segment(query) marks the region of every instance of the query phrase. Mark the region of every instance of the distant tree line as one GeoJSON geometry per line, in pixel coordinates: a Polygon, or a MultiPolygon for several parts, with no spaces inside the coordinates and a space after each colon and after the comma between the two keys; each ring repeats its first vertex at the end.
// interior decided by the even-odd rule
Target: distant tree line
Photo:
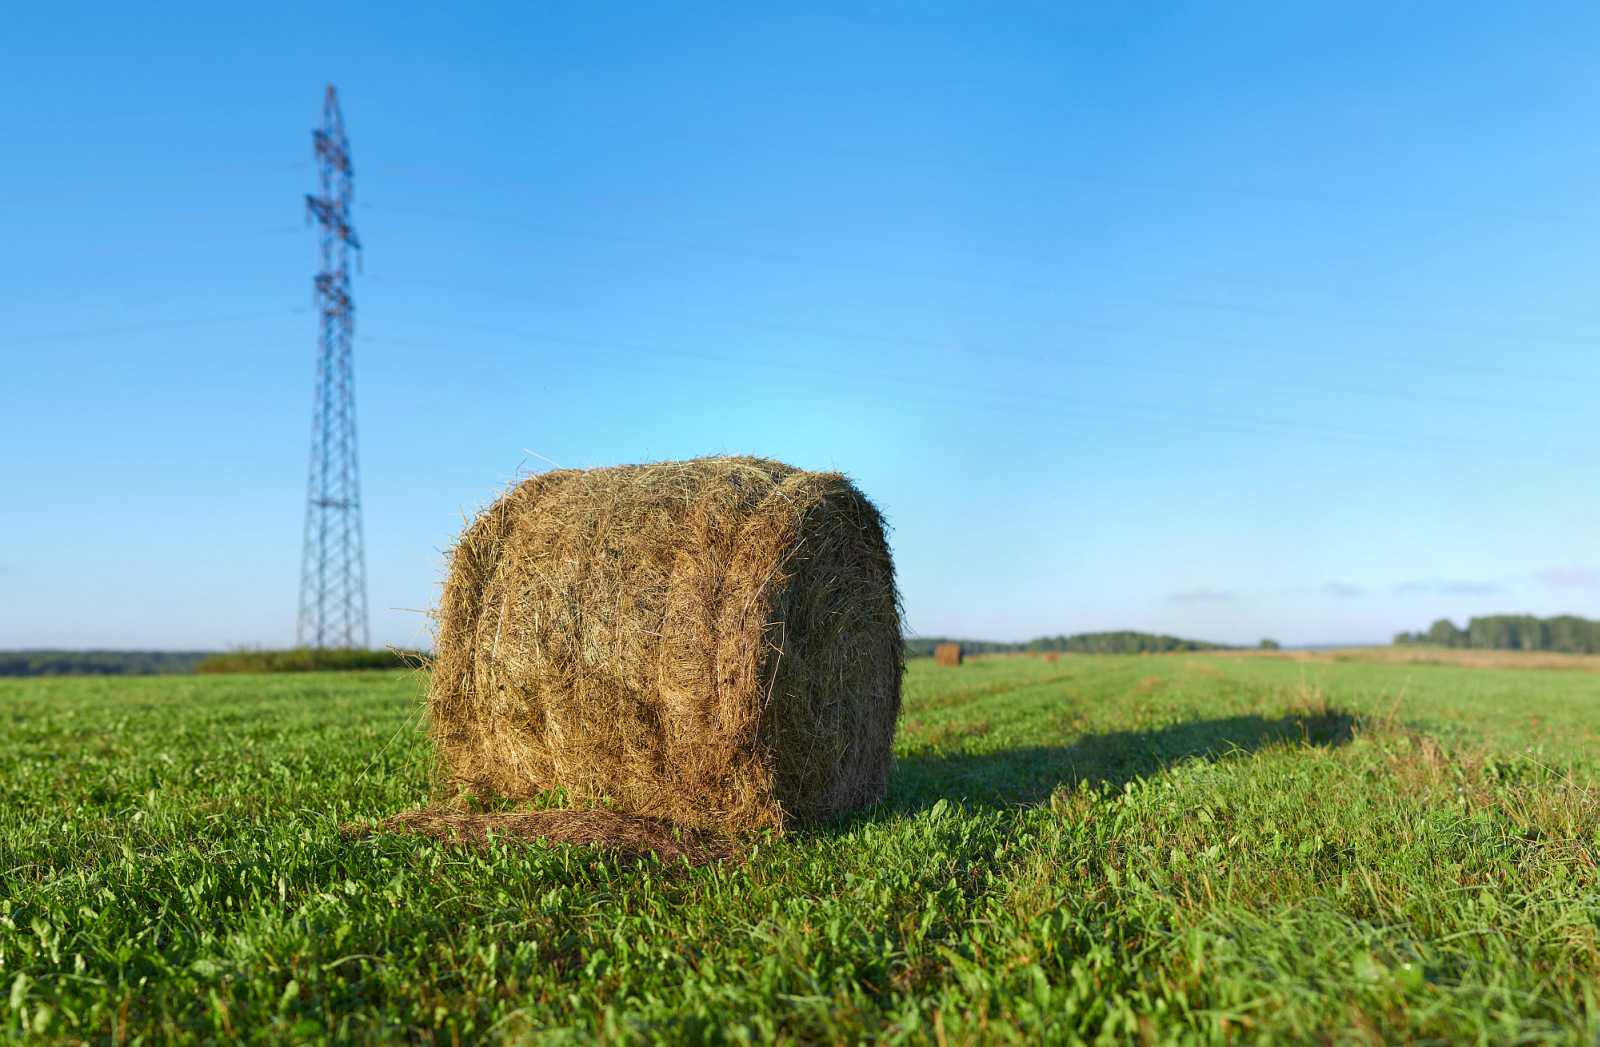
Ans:
{"type": "Polygon", "coordinates": [[[154,675],[192,672],[194,666],[213,652],[199,651],[128,651],[106,650],[73,651],[53,650],[0,651],[0,676],[154,675]]]}
{"type": "Polygon", "coordinates": [[[0,652],[0,676],[62,676],[315,671],[404,668],[425,664],[427,656],[419,652],[395,652],[388,650],[352,650],[299,648],[290,650],[238,650],[226,652],[118,651],[73,651],[43,650],[0,652]]]}
{"type": "Polygon", "coordinates": [[[1449,619],[1439,619],[1425,632],[1395,634],[1395,645],[1423,645],[1447,647],[1550,651],[1573,653],[1595,653],[1600,650],[1600,622],[1567,615],[1543,619],[1528,615],[1497,615],[1471,618],[1466,629],[1457,628],[1449,619]]]}
{"type": "Polygon", "coordinates": [[[301,647],[287,650],[238,650],[211,655],[195,665],[193,671],[200,674],[319,671],[406,668],[422,665],[425,659],[417,652],[398,652],[390,650],[344,649],[322,649],[301,647]]]}
{"type": "Polygon", "coordinates": [[[929,638],[917,637],[904,639],[906,657],[931,657],[936,646],[945,643],[960,643],[964,654],[1019,653],[1130,654],[1233,649],[1224,645],[1131,631],[1118,631],[1067,636],[1041,637],[1022,643],[1003,643],[935,637],[929,638]]]}

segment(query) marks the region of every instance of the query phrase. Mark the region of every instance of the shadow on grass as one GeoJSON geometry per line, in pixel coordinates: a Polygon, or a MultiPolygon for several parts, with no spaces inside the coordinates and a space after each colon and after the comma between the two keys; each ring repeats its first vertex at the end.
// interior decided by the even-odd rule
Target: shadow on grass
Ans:
{"type": "Polygon", "coordinates": [[[1144,731],[1122,731],[1085,736],[1072,744],[1058,747],[1040,746],[978,754],[929,747],[895,761],[886,808],[912,811],[935,804],[940,798],[961,799],[970,806],[1003,806],[1041,801],[1059,786],[1074,788],[1082,781],[1096,788],[1119,789],[1132,779],[1150,776],[1179,761],[1194,757],[1224,757],[1235,752],[1250,752],[1277,744],[1302,744],[1328,747],[1343,745],[1351,739],[1356,718],[1340,710],[1326,710],[1274,719],[1253,715],[1190,721],[1144,731]]]}

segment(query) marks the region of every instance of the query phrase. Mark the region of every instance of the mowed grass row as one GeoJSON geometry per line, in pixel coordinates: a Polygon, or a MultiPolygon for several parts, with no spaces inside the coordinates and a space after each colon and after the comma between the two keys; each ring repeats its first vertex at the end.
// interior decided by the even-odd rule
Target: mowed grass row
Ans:
{"type": "Polygon", "coordinates": [[[394,673],[0,681],[0,1024],[28,1042],[910,1042],[1593,1042],[1600,1033],[1596,806],[1587,744],[1600,674],[1349,664],[1306,666],[1268,659],[1192,656],[986,660],[955,669],[910,665],[894,786],[885,805],[845,823],[762,843],[746,863],[701,868],[617,861],[585,848],[504,846],[482,853],[388,835],[355,840],[338,828],[425,802],[429,752],[416,724],[419,681],[394,673]]]}

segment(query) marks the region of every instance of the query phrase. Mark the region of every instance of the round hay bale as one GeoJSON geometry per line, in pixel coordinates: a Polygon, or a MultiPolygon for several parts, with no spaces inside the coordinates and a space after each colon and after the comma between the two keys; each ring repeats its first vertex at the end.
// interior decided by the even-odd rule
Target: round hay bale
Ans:
{"type": "Polygon", "coordinates": [[[903,667],[898,595],[881,516],[842,474],[805,472],[765,458],[717,457],[689,461],[542,473],[510,489],[468,525],[452,552],[438,615],[436,657],[427,702],[444,790],[479,797],[533,798],[558,787],[579,803],[596,801],[684,826],[744,829],[825,821],[872,803],[886,794],[903,667]]]}

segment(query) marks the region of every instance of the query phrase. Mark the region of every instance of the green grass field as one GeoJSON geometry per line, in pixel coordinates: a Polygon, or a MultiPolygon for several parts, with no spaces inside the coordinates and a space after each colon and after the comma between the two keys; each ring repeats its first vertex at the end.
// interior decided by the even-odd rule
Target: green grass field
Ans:
{"type": "Polygon", "coordinates": [[[1185,656],[984,660],[954,669],[910,665],[894,786],[885,804],[846,823],[761,844],[747,863],[688,868],[555,844],[466,851],[403,836],[347,837],[338,828],[423,803],[428,749],[416,729],[418,682],[395,673],[0,680],[0,893],[0,1017],[12,1036],[31,1042],[911,1042],[1595,1043],[1600,1037],[1600,819],[1590,787],[1599,673],[1185,656]]]}

